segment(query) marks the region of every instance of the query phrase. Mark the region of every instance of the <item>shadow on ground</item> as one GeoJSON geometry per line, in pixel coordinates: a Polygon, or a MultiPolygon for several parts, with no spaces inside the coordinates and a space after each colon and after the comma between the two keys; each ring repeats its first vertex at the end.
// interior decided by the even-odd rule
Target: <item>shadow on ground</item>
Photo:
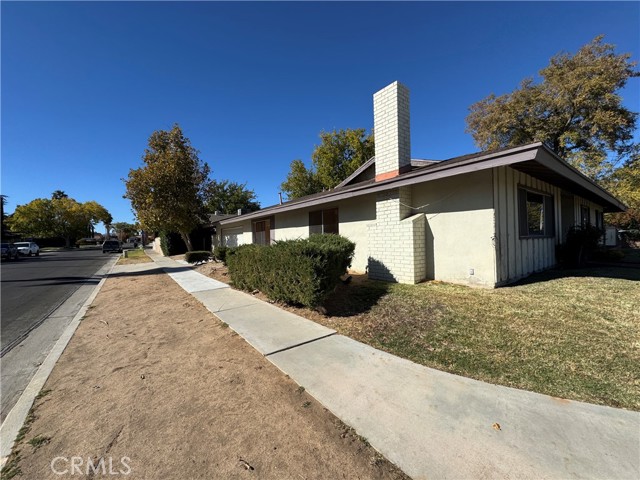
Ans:
{"type": "Polygon", "coordinates": [[[340,284],[336,288],[326,299],[322,306],[326,309],[326,315],[338,317],[348,317],[370,311],[389,290],[391,286],[391,283],[369,280],[365,274],[357,275],[353,273],[351,281],[347,284],[340,284]]]}
{"type": "Polygon", "coordinates": [[[564,269],[560,268],[550,270],[532,275],[517,282],[502,288],[507,288],[549,281],[562,278],[573,277],[583,277],[612,278],[636,281],[640,281],[640,267],[636,265],[593,264],[583,268],[564,269]]]}

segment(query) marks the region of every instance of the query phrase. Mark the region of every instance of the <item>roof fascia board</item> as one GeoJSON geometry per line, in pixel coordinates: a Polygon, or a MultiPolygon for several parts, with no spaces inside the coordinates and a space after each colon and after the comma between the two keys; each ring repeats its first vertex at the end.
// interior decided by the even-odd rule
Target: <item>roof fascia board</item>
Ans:
{"type": "Polygon", "coordinates": [[[255,218],[323,204],[387,190],[413,184],[435,180],[452,176],[525,161],[534,160],[538,149],[541,144],[531,144],[495,154],[490,154],[449,165],[437,165],[377,183],[367,185],[344,192],[330,192],[326,195],[288,205],[287,204],[279,205],[234,218],[222,220],[220,225],[228,225],[255,218]]]}
{"type": "Polygon", "coordinates": [[[372,165],[375,161],[375,157],[373,157],[368,160],[355,171],[344,180],[338,184],[335,188],[343,187],[347,185],[354,179],[372,165]]]}

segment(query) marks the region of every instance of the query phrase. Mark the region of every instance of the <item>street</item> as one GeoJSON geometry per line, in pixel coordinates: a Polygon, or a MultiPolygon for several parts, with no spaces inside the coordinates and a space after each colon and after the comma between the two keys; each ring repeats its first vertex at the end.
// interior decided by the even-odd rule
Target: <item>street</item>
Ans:
{"type": "Polygon", "coordinates": [[[67,250],[41,253],[39,257],[26,257],[17,261],[3,262],[1,269],[1,335],[2,354],[1,365],[1,404],[0,421],[4,419],[30,381],[33,375],[78,310],[86,300],[100,280],[100,275],[92,277],[98,272],[104,273],[118,254],[102,254],[100,247],[93,249],[67,250]]]}
{"type": "Polygon", "coordinates": [[[85,249],[44,252],[38,257],[23,257],[19,261],[2,262],[1,291],[1,318],[0,323],[2,332],[1,347],[4,355],[5,347],[15,342],[44,318],[73,293],[81,285],[87,282],[97,284],[100,279],[91,279],[92,275],[109,260],[111,254],[103,254],[99,249],[85,249]]]}

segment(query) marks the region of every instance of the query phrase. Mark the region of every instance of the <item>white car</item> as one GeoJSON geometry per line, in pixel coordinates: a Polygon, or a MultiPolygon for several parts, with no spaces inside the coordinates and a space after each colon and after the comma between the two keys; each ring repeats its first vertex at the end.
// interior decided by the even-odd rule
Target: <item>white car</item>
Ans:
{"type": "Polygon", "coordinates": [[[17,242],[14,244],[17,249],[19,254],[25,256],[39,256],[40,247],[36,243],[32,242],[17,242]]]}

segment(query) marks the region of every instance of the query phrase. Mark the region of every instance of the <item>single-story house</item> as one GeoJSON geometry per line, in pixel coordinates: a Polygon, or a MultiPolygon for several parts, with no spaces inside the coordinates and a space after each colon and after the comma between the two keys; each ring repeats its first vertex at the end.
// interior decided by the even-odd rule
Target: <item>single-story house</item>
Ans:
{"type": "Polygon", "coordinates": [[[570,226],[590,224],[603,227],[603,213],[625,211],[625,205],[559,157],[547,145],[536,143],[488,152],[481,152],[440,161],[411,159],[410,146],[409,91],[402,84],[395,82],[373,95],[374,111],[375,156],[334,189],[296,199],[255,212],[218,220],[215,243],[232,246],[250,243],[267,244],[280,240],[305,237],[313,233],[338,233],[352,240],[356,246],[352,267],[354,271],[367,272],[370,278],[416,284],[425,279],[488,287],[500,286],[556,265],[556,246],[562,243],[570,226]]]}

